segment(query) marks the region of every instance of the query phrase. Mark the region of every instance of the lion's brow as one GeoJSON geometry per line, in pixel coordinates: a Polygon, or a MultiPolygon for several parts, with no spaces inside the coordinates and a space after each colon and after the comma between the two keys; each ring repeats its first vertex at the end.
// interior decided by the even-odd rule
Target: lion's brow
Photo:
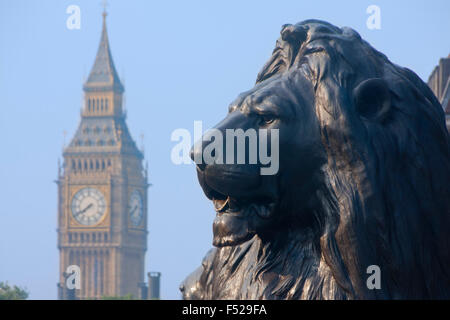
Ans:
{"type": "Polygon", "coordinates": [[[272,114],[280,117],[287,116],[295,115],[296,113],[288,99],[284,99],[283,97],[271,95],[267,95],[267,96],[255,98],[254,96],[249,99],[244,99],[239,102],[241,103],[234,103],[229,106],[228,111],[230,113],[239,110],[244,113],[267,114],[272,114]],[[286,105],[290,108],[280,108],[281,105],[286,105]]]}
{"type": "Polygon", "coordinates": [[[254,92],[245,96],[241,96],[231,104],[228,108],[229,113],[239,110],[244,113],[259,113],[257,114],[269,113],[274,114],[278,116],[291,116],[296,114],[295,108],[292,107],[292,102],[287,96],[278,94],[274,94],[274,92],[270,92],[260,93],[254,92]],[[280,108],[280,106],[290,106],[287,108],[280,108]]]}
{"type": "Polygon", "coordinates": [[[258,113],[268,113],[276,115],[282,117],[292,116],[296,114],[296,111],[291,101],[284,96],[276,95],[268,95],[260,99],[257,103],[250,106],[250,111],[258,113]],[[280,106],[288,106],[287,108],[280,106]]]}
{"type": "Polygon", "coordinates": [[[250,107],[250,111],[252,112],[259,113],[265,113],[278,114],[281,112],[280,111],[276,104],[275,105],[272,101],[268,100],[267,102],[256,105],[250,107]]]}

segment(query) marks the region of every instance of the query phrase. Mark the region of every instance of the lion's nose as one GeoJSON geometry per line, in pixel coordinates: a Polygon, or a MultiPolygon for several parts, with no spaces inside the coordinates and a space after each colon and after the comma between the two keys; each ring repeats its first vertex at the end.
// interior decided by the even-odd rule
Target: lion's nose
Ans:
{"type": "Polygon", "coordinates": [[[199,169],[199,170],[203,171],[205,169],[206,165],[206,164],[203,163],[202,152],[203,148],[201,145],[199,146],[196,144],[194,144],[190,151],[190,157],[196,164],[199,169]]]}

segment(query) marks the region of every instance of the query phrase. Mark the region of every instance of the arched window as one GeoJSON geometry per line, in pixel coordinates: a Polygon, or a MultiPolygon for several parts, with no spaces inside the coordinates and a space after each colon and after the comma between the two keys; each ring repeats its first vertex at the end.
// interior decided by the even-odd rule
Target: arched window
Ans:
{"type": "Polygon", "coordinates": [[[93,170],[93,162],[94,161],[90,160],[90,169],[93,170]]]}
{"type": "Polygon", "coordinates": [[[102,170],[105,170],[105,162],[106,161],[102,160],[102,170]]]}
{"type": "Polygon", "coordinates": [[[96,102],[96,106],[97,104],[96,109],[98,112],[99,110],[99,100],[97,97],[96,102]]]}
{"type": "Polygon", "coordinates": [[[78,169],[81,170],[82,168],[81,160],[78,160],[78,169]]]}
{"type": "Polygon", "coordinates": [[[96,168],[98,171],[99,167],[99,162],[100,161],[96,160],[96,168]]]}
{"type": "Polygon", "coordinates": [[[104,101],[102,97],[101,102],[101,111],[103,111],[104,107],[104,101]]]}
{"type": "Polygon", "coordinates": [[[72,160],[72,169],[75,170],[76,170],[76,165],[75,160],[72,160]]]}
{"type": "Polygon", "coordinates": [[[108,159],[107,164],[108,167],[112,166],[111,165],[111,161],[112,160],[108,159]]]}
{"type": "Polygon", "coordinates": [[[88,99],[88,110],[90,113],[91,109],[91,99],[88,99]]]}
{"type": "Polygon", "coordinates": [[[108,100],[106,97],[105,102],[105,110],[108,111],[108,100]]]}
{"type": "Polygon", "coordinates": [[[84,170],[87,170],[88,169],[88,165],[86,159],[84,162],[84,170]]]}

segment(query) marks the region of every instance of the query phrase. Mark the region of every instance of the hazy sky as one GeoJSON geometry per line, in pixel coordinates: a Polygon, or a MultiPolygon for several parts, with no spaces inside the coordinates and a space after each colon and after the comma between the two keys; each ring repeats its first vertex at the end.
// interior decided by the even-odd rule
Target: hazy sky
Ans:
{"type": "MultiPolygon", "coordinates": [[[[124,82],[126,93],[127,122],[134,138],[140,146],[140,135],[144,134],[145,155],[149,163],[150,182],[153,186],[149,190],[149,247],[146,258],[146,270],[162,272],[162,299],[179,299],[178,284],[200,264],[202,257],[211,246],[214,211],[198,185],[193,165],[174,165],[169,158],[174,143],[169,140],[173,130],[179,128],[193,129],[193,120],[203,120],[205,128],[212,126],[225,116],[228,104],[241,92],[253,87],[257,73],[270,55],[282,25],[312,18],[324,19],[339,26],[349,26],[355,29],[376,48],[386,54],[393,62],[412,69],[425,81],[440,58],[450,54],[450,1],[299,1],[224,1],[114,1],[109,1],[107,22],[111,48],[116,67],[124,82]],[[366,8],[373,3],[381,8],[381,30],[368,30],[366,8]]],[[[100,39],[102,8],[99,1],[34,1],[0,0],[0,280],[27,287],[33,299],[55,299],[58,277],[57,218],[57,161],[61,156],[64,137],[63,132],[67,131],[66,143],[72,137],[79,122],[83,81],[92,66],[100,39]],[[71,3],[81,7],[81,30],[68,30],[66,9],[71,3]]]]}

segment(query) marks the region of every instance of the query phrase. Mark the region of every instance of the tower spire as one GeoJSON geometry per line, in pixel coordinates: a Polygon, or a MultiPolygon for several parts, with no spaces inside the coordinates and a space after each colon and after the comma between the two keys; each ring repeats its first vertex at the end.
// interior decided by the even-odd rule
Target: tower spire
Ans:
{"type": "Polygon", "coordinates": [[[110,48],[107,30],[106,21],[107,12],[106,11],[106,2],[102,2],[104,8],[102,14],[103,20],[101,37],[100,42],[94,64],[84,86],[84,91],[108,91],[112,89],[117,92],[123,92],[124,90],[123,86],[120,80],[114,65],[110,48]]]}
{"type": "Polygon", "coordinates": [[[103,23],[105,26],[105,22],[107,14],[106,10],[107,4],[108,6],[107,0],[103,0],[102,3],[103,10],[102,14],[103,18],[103,23]]]}
{"type": "Polygon", "coordinates": [[[106,21],[107,12],[106,11],[106,2],[103,2],[102,22],[102,29],[100,41],[94,63],[88,77],[83,86],[84,94],[84,106],[82,116],[94,117],[103,116],[117,116],[124,117],[123,106],[123,97],[124,87],[120,80],[114,64],[109,44],[106,21]]]}

